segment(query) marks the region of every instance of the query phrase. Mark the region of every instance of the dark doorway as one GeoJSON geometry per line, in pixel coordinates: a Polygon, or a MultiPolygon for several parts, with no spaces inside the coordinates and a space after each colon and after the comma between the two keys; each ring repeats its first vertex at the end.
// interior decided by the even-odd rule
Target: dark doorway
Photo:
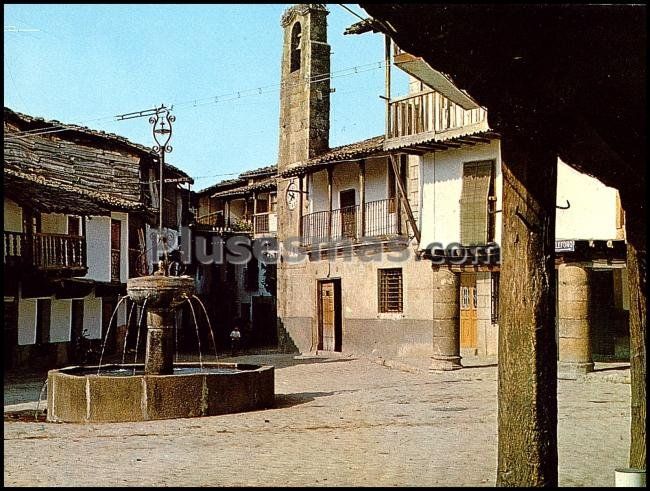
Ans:
{"type": "Polygon", "coordinates": [[[356,238],[356,195],[354,189],[347,189],[349,190],[340,191],[339,197],[341,218],[341,235],[345,238],[356,238]]]}
{"type": "Polygon", "coordinates": [[[257,296],[252,298],[252,342],[254,346],[277,346],[277,323],[275,299],[270,296],[257,296]]]}

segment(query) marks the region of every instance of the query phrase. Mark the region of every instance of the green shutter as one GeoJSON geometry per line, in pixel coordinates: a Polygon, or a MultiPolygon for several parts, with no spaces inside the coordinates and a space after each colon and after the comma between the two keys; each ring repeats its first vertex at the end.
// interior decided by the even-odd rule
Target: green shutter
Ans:
{"type": "Polygon", "coordinates": [[[466,246],[473,245],[482,245],[487,243],[489,222],[488,211],[488,199],[493,173],[493,160],[464,163],[463,172],[463,181],[460,205],[461,244],[466,246]]]}

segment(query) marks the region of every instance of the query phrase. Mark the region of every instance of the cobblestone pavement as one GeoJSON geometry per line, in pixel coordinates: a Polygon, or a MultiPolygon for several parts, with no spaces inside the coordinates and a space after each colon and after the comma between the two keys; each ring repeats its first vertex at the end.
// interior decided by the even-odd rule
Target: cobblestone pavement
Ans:
{"type": "MultiPolygon", "coordinates": [[[[9,486],[33,485],[38,486],[232,486],[407,485],[426,486],[465,485],[494,486],[497,450],[496,391],[496,366],[489,364],[446,373],[412,372],[391,368],[366,359],[294,357],[290,355],[243,356],[237,361],[275,364],[276,408],[266,410],[213,417],[131,423],[114,423],[81,425],[4,421],[4,485],[9,486]]],[[[626,466],[629,441],[629,385],[599,379],[558,380],[560,486],[613,486],[615,467],[626,466]]],[[[43,383],[37,380],[31,389],[32,401],[43,383]]]]}

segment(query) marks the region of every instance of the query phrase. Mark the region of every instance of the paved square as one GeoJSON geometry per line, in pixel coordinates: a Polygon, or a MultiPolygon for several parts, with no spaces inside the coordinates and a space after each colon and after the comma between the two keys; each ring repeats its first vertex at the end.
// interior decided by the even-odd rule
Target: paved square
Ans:
{"type": "MultiPolygon", "coordinates": [[[[132,423],[67,424],[4,422],[4,482],[6,486],[34,485],[39,486],[208,486],[387,485],[442,486],[465,485],[494,486],[496,475],[497,441],[497,368],[492,364],[443,373],[411,373],[383,366],[366,359],[336,358],[295,358],[291,355],[243,356],[239,361],[276,365],[276,409],[212,417],[132,423]]],[[[596,378],[585,380],[558,380],[559,418],[559,472],[561,486],[613,486],[615,467],[626,467],[629,442],[629,385],[596,378]]]]}

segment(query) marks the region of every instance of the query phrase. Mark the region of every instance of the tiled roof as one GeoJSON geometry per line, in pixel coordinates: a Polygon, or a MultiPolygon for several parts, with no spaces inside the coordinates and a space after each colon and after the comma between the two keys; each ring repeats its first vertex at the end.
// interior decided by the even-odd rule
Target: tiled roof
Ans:
{"type": "Polygon", "coordinates": [[[213,198],[230,198],[241,197],[249,195],[256,191],[267,191],[276,189],[276,175],[249,185],[239,187],[229,190],[218,192],[212,195],[213,198]]]}
{"type": "Polygon", "coordinates": [[[144,209],[142,204],[138,201],[122,199],[109,194],[82,188],[71,183],[53,182],[47,178],[5,167],[3,171],[3,191],[6,196],[21,204],[29,205],[42,212],[53,213],[75,213],[91,215],[105,214],[111,211],[135,211],[144,209]]]}
{"type": "Polygon", "coordinates": [[[269,175],[277,173],[277,164],[272,165],[268,166],[243,172],[238,176],[241,178],[247,178],[258,177],[264,175],[269,175]]]}
{"type": "Polygon", "coordinates": [[[385,155],[383,148],[384,136],[380,135],[372,138],[349,144],[333,148],[303,163],[282,172],[281,177],[288,177],[302,174],[307,171],[313,171],[317,169],[325,167],[330,163],[373,156],[385,155]]]}
{"type": "Polygon", "coordinates": [[[224,180],[194,192],[194,194],[202,196],[214,193],[221,189],[234,187],[246,185],[247,181],[245,179],[235,178],[233,179],[224,180]]]}

